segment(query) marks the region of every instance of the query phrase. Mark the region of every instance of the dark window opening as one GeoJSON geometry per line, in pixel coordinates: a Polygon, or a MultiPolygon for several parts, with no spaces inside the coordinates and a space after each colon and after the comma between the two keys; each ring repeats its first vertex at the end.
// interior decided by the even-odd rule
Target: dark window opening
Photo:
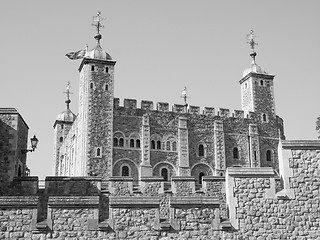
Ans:
{"type": "Polygon", "coordinates": [[[155,141],[153,139],[151,142],[151,149],[155,149],[155,141]]]}
{"type": "Polygon", "coordinates": [[[136,141],[136,148],[140,148],[140,140],[138,138],[136,141]]]}
{"type": "Polygon", "coordinates": [[[255,150],[254,153],[254,160],[257,160],[257,155],[255,150]]]}
{"type": "Polygon", "coordinates": [[[123,166],[122,169],[122,176],[129,176],[129,167],[127,166],[123,166]]]}
{"type": "Polygon", "coordinates": [[[117,138],[113,138],[113,146],[117,147],[118,145],[118,139],[117,138]]]}
{"type": "Polygon", "coordinates": [[[108,84],[106,84],[105,87],[105,91],[108,91],[109,89],[108,84]]]}
{"type": "Polygon", "coordinates": [[[63,142],[63,137],[60,137],[59,141],[62,142],[63,142]]]}
{"type": "Polygon", "coordinates": [[[239,152],[237,147],[236,147],[234,148],[233,149],[233,158],[235,159],[239,159],[239,152]]]}
{"type": "Polygon", "coordinates": [[[64,125],[62,123],[61,128],[62,129],[64,129],[64,125]]]}
{"type": "Polygon", "coordinates": [[[261,86],[265,85],[264,84],[263,80],[261,80],[260,83],[261,86]]]}
{"type": "Polygon", "coordinates": [[[134,139],[130,139],[130,147],[132,147],[133,149],[134,145],[134,139]]]}
{"type": "Polygon", "coordinates": [[[90,89],[93,89],[93,83],[90,83],[90,89]]]}
{"type": "Polygon", "coordinates": [[[168,181],[168,169],[166,168],[162,168],[161,171],[161,175],[164,179],[164,181],[168,181]]]}
{"type": "Polygon", "coordinates": [[[91,71],[94,71],[95,69],[96,68],[92,65],[91,67],[91,71]]]}
{"type": "Polygon", "coordinates": [[[108,73],[108,69],[109,70],[107,66],[105,70],[107,74],[108,73]]]}
{"type": "Polygon", "coordinates": [[[266,114],[264,114],[262,115],[263,121],[264,122],[268,121],[267,120],[267,118],[266,114]]]}
{"type": "Polygon", "coordinates": [[[202,183],[202,178],[206,175],[202,172],[199,173],[199,178],[198,178],[200,186],[202,183]]]}
{"type": "Polygon", "coordinates": [[[22,175],[21,165],[20,167],[19,165],[18,172],[18,177],[21,177],[22,175]]]}
{"type": "Polygon", "coordinates": [[[159,141],[157,141],[157,149],[161,149],[161,142],[159,141]]]}
{"type": "Polygon", "coordinates": [[[271,151],[269,150],[267,150],[266,155],[266,159],[267,161],[271,161],[272,160],[271,151]]]}
{"type": "Polygon", "coordinates": [[[96,155],[97,157],[101,156],[101,150],[102,149],[98,148],[96,150],[96,155]]]}
{"type": "Polygon", "coordinates": [[[204,156],[204,147],[201,143],[198,148],[198,155],[201,156],[199,157],[204,156]]]}
{"type": "Polygon", "coordinates": [[[221,178],[223,175],[222,171],[220,174],[221,178]]]}
{"type": "Polygon", "coordinates": [[[124,146],[124,140],[125,139],[121,138],[119,140],[119,146],[122,147],[124,146]]]}

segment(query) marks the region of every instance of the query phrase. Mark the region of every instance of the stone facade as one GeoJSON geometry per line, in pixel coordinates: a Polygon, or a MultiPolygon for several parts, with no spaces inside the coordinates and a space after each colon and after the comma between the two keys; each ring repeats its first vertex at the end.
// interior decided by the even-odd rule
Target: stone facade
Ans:
{"type": "Polygon", "coordinates": [[[176,104],[170,109],[168,103],[160,102],[155,104],[151,101],[143,100],[138,107],[136,99],[124,99],[122,106],[119,99],[114,97],[115,66],[116,61],[112,60],[110,55],[104,52],[100,46],[101,34],[95,36],[97,43],[96,47],[86,53],[80,65],[79,102],[79,112],[76,118],[71,121],[56,121],[54,127],[55,136],[53,161],[55,165],[55,176],[99,176],[107,179],[111,176],[131,176],[137,183],[142,177],[162,176],[166,181],[176,176],[193,176],[199,185],[203,176],[224,176],[226,171],[227,167],[238,166],[252,167],[269,166],[278,171],[278,158],[277,148],[279,139],[285,139],[282,119],[276,115],[273,88],[274,75],[268,74],[255,64],[245,71],[240,82],[242,105],[242,110],[233,110],[220,108],[216,111],[211,107],[205,107],[202,112],[200,107],[176,104]]]}
{"type": "Polygon", "coordinates": [[[106,181],[99,177],[46,177],[46,189],[38,189],[38,179],[34,177],[17,178],[12,182],[11,191],[0,197],[0,239],[158,239],[162,240],[175,239],[311,239],[320,239],[320,176],[319,172],[320,156],[320,141],[281,141],[279,145],[279,175],[270,167],[251,168],[247,167],[228,167],[225,177],[211,176],[203,176],[203,183],[200,189],[196,188],[194,178],[185,176],[172,177],[170,190],[165,190],[165,181],[160,177],[142,177],[138,185],[134,185],[133,177],[111,177],[106,181]]]}
{"type": "Polygon", "coordinates": [[[0,108],[0,183],[6,183],[4,182],[12,181],[14,177],[19,176],[26,176],[26,171],[27,167],[26,162],[26,154],[21,152],[21,150],[27,149],[28,131],[28,127],[21,116],[16,109],[12,108],[0,108]]]}

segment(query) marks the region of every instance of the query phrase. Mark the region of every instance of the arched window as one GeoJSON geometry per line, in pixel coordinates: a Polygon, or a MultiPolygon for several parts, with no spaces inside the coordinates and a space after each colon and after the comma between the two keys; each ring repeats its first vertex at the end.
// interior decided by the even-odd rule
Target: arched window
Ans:
{"type": "Polygon", "coordinates": [[[237,147],[234,147],[233,150],[233,158],[235,159],[239,159],[239,152],[237,147]]]}
{"type": "Polygon", "coordinates": [[[267,150],[266,153],[266,160],[268,161],[272,161],[272,159],[271,150],[267,150]]]}
{"type": "Polygon", "coordinates": [[[202,172],[200,172],[199,175],[198,181],[199,179],[199,184],[202,184],[202,178],[206,175],[202,172]]]}
{"type": "Polygon", "coordinates": [[[63,142],[63,137],[60,137],[59,141],[62,142],[63,142]]]}
{"type": "Polygon", "coordinates": [[[155,149],[155,141],[153,139],[151,142],[151,149],[155,149]]]}
{"type": "Polygon", "coordinates": [[[97,157],[101,157],[101,149],[102,148],[98,147],[95,149],[95,156],[97,157]]]}
{"type": "Polygon", "coordinates": [[[91,71],[94,71],[95,69],[96,68],[92,65],[91,67],[91,71]]]}
{"type": "Polygon", "coordinates": [[[118,139],[117,138],[113,138],[113,146],[117,147],[118,145],[118,139]]]}
{"type": "Polygon", "coordinates": [[[263,80],[261,80],[260,83],[261,86],[265,85],[264,84],[263,80]]]}
{"type": "Polygon", "coordinates": [[[136,148],[140,148],[140,140],[138,138],[136,141],[136,148]]]}
{"type": "Polygon", "coordinates": [[[170,141],[167,141],[166,144],[166,150],[169,151],[171,150],[170,145],[170,141]]]}
{"type": "Polygon", "coordinates": [[[125,139],[121,138],[119,140],[119,146],[122,147],[124,146],[124,140],[125,139]]]}
{"type": "Polygon", "coordinates": [[[130,139],[130,147],[132,147],[133,149],[134,145],[134,139],[130,139]]]}
{"type": "Polygon", "coordinates": [[[107,66],[105,69],[106,73],[108,73],[109,68],[107,66]]]}
{"type": "Polygon", "coordinates": [[[121,171],[121,176],[129,176],[130,175],[129,168],[129,167],[125,165],[126,166],[122,166],[121,171]]]}
{"type": "Polygon", "coordinates": [[[177,142],[172,142],[172,151],[176,151],[177,150],[176,143],[177,142]]]}
{"type": "Polygon", "coordinates": [[[161,175],[164,179],[164,181],[168,181],[168,169],[166,168],[162,168],[161,171],[161,175]]]}
{"type": "Polygon", "coordinates": [[[263,122],[266,122],[267,120],[267,115],[265,114],[263,114],[262,117],[263,122]]]}
{"type": "Polygon", "coordinates": [[[157,141],[157,149],[161,149],[161,141],[157,141]]]}
{"type": "Polygon", "coordinates": [[[203,144],[200,144],[198,147],[198,154],[200,157],[204,156],[204,148],[203,144]]]}
{"type": "Polygon", "coordinates": [[[62,123],[61,128],[62,129],[64,129],[64,125],[62,123]]]}

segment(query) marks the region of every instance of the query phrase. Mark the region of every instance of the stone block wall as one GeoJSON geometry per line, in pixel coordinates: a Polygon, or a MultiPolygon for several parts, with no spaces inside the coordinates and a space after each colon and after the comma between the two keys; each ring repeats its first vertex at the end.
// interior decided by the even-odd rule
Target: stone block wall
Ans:
{"type": "Polygon", "coordinates": [[[15,181],[11,192],[0,197],[0,239],[159,239],[163,240],[174,239],[320,239],[320,169],[320,141],[282,141],[279,147],[279,165],[280,177],[275,175],[274,170],[269,167],[254,168],[234,167],[228,168],[226,177],[204,177],[201,189],[195,187],[195,179],[190,177],[172,177],[170,189],[164,187],[165,183],[161,177],[142,177],[138,186],[134,186],[132,177],[111,177],[106,183],[99,178],[46,177],[46,189],[37,189],[37,178],[20,178],[15,181]]]}

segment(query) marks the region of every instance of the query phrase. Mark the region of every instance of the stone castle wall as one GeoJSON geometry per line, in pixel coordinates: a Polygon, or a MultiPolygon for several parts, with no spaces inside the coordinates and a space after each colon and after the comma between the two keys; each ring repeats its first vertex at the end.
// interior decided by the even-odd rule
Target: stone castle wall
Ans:
{"type": "Polygon", "coordinates": [[[232,167],[227,169],[226,177],[204,177],[202,187],[197,190],[194,177],[171,177],[171,186],[166,188],[162,178],[156,177],[142,178],[138,186],[134,186],[132,177],[110,177],[108,182],[101,182],[101,178],[61,177],[46,177],[46,189],[38,189],[37,178],[32,177],[15,179],[11,188],[13,190],[0,198],[0,239],[155,239],[279,239],[320,239],[320,171],[320,141],[281,141],[279,148],[279,166],[280,176],[276,175],[271,167],[252,168],[232,167]]]}

